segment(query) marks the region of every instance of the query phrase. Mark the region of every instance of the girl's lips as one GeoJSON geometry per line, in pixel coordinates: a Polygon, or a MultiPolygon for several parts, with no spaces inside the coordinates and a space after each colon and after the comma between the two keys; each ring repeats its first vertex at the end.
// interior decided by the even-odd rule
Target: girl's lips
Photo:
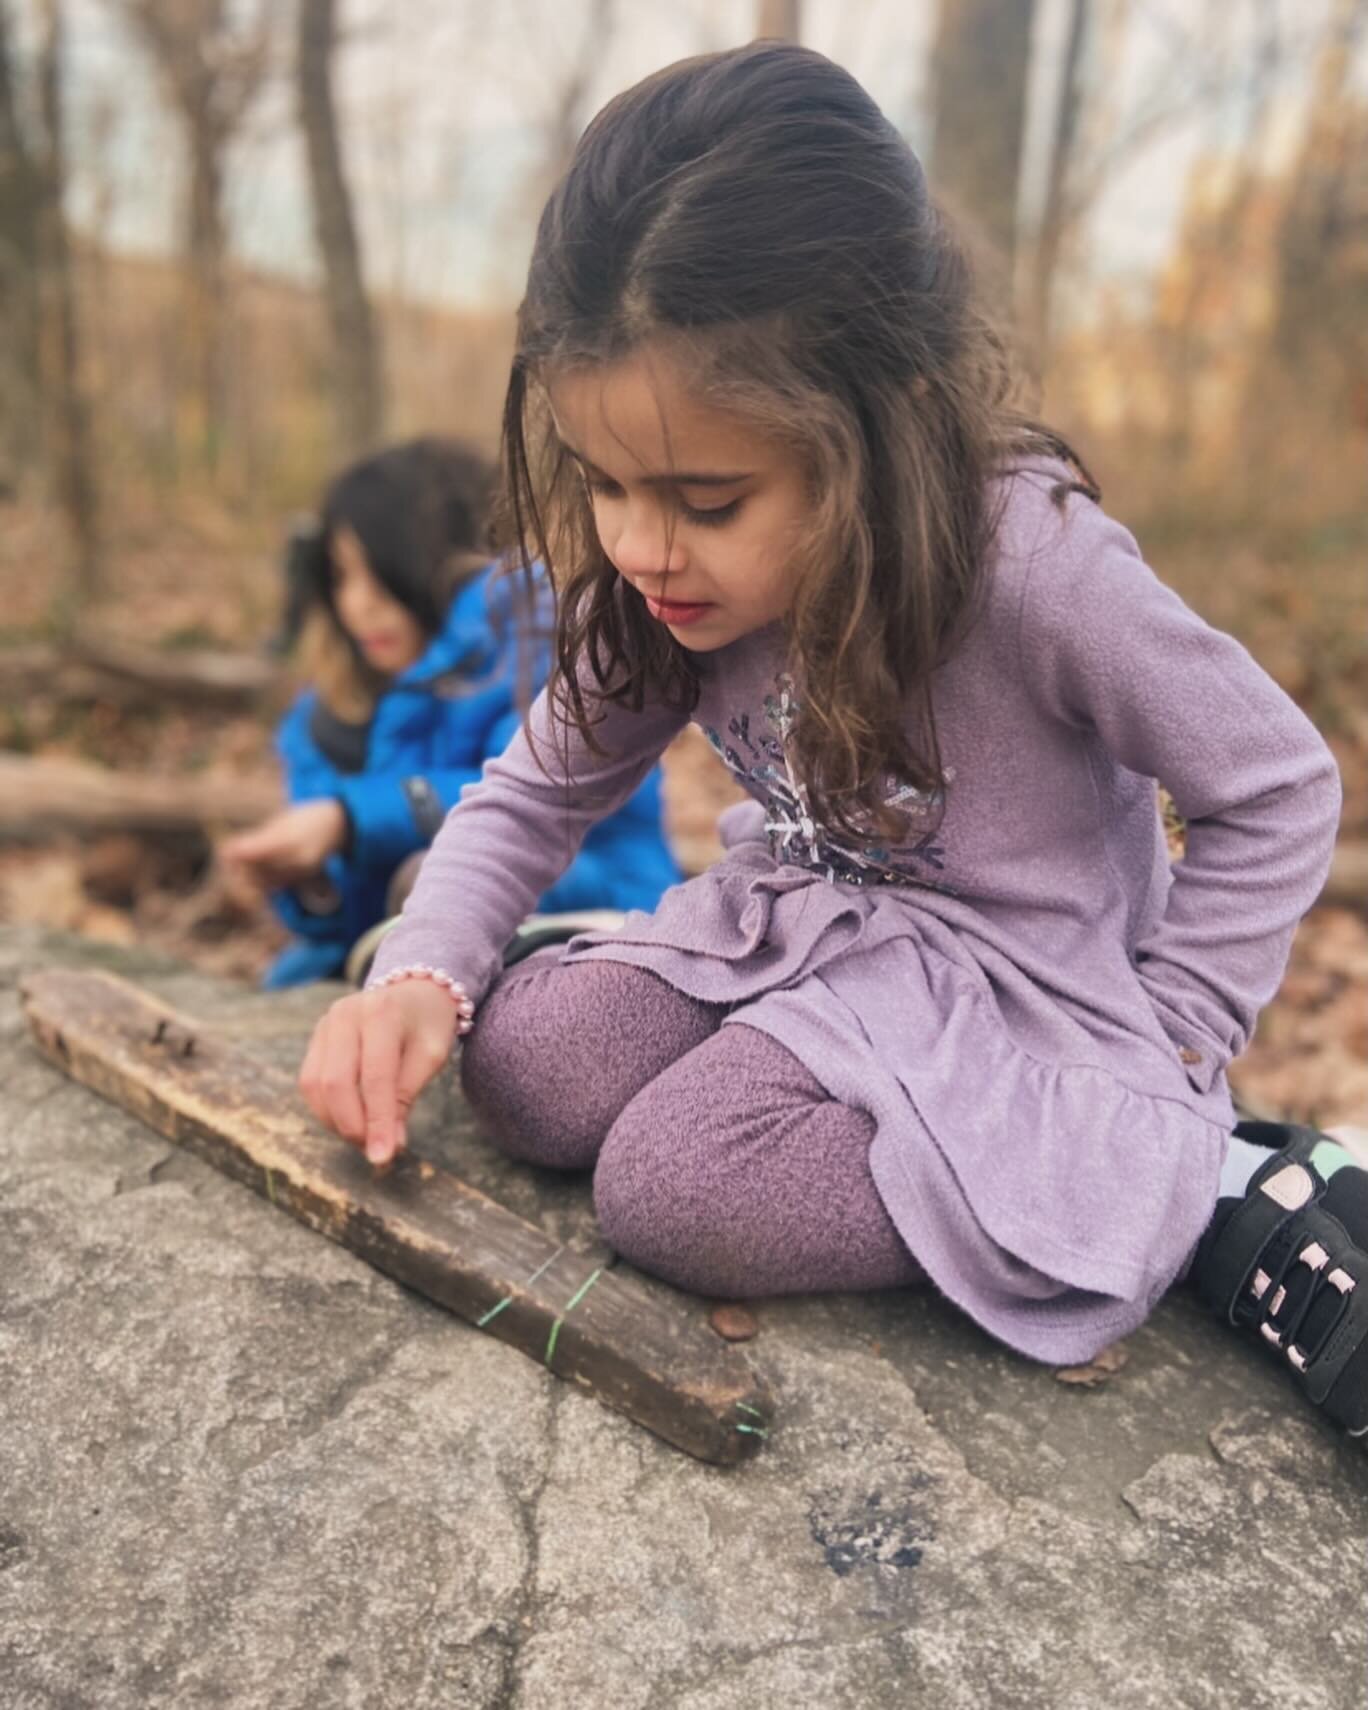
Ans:
{"type": "Polygon", "coordinates": [[[646,604],[651,614],[659,620],[671,625],[682,625],[697,621],[713,609],[712,602],[701,603],[662,601],[650,596],[645,596],[646,604]]]}

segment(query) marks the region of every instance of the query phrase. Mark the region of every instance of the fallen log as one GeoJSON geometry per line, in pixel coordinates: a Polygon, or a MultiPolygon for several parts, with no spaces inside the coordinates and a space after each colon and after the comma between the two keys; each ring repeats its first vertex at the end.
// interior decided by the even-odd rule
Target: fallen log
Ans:
{"type": "Polygon", "coordinates": [[[222,710],[249,708],[281,692],[286,680],[280,662],[252,653],[204,649],[168,650],[80,637],[66,649],[35,645],[0,650],[0,702],[21,700],[42,693],[70,700],[105,700],[121,705],[153,705],[175,700],[222,710]]]}
{"type": "Polygon", "coordinates": [[[146,706],[162,698],[144,685],[128,684],[53,648],[39,646],[7,648],[0,652],[0,706],[16,708],[43,696],[70,703],[108,703],[120,706],[146,706]]]}
{"type": "Polygon", "coordinates": [[[272,777],[201,774],[170,777],[117,772],[83,762],[0,754],[0,838],[31,839],[62,831],[85,833],[116,831],[170,834],[227,829],[254,825],[282,807],[281,787],[272,777]]]}
{"type": "Polygon", "coordinates": [[[25,1013],[39,1048],[63,1071],[401,1283],[506,1342],[693,1456],[718,1464],[735,1464],[755,1451],[767,1436],[771,1407],[767,1391],[740,1354],[709,1331],[699,1303],[646,1285],[632,1270],[598,1266],[431,1162],[407,1154],[383,1177],[374,1172],[357,1149],[329,1134],[305,1111],[290,1078],[109,973],[48,969],[28,975],[20,987],[25,1013]]]}

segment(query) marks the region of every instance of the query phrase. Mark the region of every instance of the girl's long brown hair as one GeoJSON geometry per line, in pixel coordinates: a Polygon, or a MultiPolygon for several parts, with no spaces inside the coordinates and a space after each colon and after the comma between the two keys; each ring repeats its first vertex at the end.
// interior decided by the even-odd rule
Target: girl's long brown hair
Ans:
{"type": "Polygon", "coordinates": [[[806,465],[812,505],[804,543],[794,560],[795,598],[784,625],[801,710],[789,741],[816,817],[845,833],[899,836],[907,817],[885,803],[891,778],[934,793],[943,780],[929,681],[974,621],[989,571],[996,522],[990,480],[1031,454],[1064,457],[1092,498],[1097,488],[1066,444],[1014,407],[1008,351],[978,307],[964,253],[931,199],[917,157],[857,82],[823,55],[788,44],[765,42],[668,66],[616,98],[592,121],[539,221],[503,425],[508,526],[527,571],[538,556],[549,565],[559,594],[551,706],[596,749],[594,696],[639,708],[653,695],[691,711],[699,693],[694,660],[621,581],[599,544],[584,486],[552,430],[544,385],[558,370],[619,360],[648,342],[676,358],[693,391],[791,446],[806,465]],[[587,660],[595,687],[586,698],[581,664],[587,660]]]}

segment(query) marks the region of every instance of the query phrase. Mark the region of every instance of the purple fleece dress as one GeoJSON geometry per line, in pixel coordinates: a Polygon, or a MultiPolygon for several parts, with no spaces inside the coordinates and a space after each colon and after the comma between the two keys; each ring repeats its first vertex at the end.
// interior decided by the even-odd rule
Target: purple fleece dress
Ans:
{"type": "MultiPolygon", "coordinates": [[[[564,959],[628,962],[772,1035],[835,1097],[874,1118],[869,1166],[893,1224],[939,1288],[1004,1343],[1038,1359],[1068,1362],[1137,1327],[1181,1270],[1210,1216],[1233,1113],[1225,1074],[1281,980],[1296,927],[1327,875],[1343,793],[1334,759],[1314,727],[1237,641],[1205,624],[1143,564],[1131,535],[1079,494],[1054,502],[1063,466],[1039,461],[1006,478],[988,596],[973,629],[931,685],[944,769],[939,802],[901,794],[914,826],[897,849],[842,843],[811,822],[784,748],[795,705],[775,625],[700,658],[701,698],[693,716],[754,801],[728,811],[726,858],[611,934],[576,938],[564,959]],[[1170,868],[1154,781],[1162,780],[1188,824],[1186,857],[1170,868]]],[[[637,714],[610,706],[597,730],[606,758],[571,740],[570,777],[544,775],[524,734],[467,789],[437,838],[399,925],[384,942],[370,978],[422,963],[461,979],[477,1003],[497,974],[510,933],[568,862],[588,826],[623,802],[685,721],[659,705],[637,714]]],[[[537,754],[551,754],[545,696],[531,715],[537,754]]]]}

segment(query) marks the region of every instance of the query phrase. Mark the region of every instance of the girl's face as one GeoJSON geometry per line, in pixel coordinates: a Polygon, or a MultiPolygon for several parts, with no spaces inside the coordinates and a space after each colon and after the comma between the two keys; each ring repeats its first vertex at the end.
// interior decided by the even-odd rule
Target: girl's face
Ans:
{"type": "Polygon", "coordinates": [[[714,651],[784,616],[794,592],[790,553],[808,509],[804,472],[795,454],[738,419],[691,397],[670,361],[643,350],[612,364],[565,372],[549,385],[556,431],[584,475],[602,548],[619,573],[641,593],[651,614],[692,651],[714,651]]]}
{"type": "Polygon", "coordinates": [[[360,648],[367,662],[382,673],[397,674],[415,663],[425,650],[427,637],[414,615],[389,592],[373,573],[361,541],[345,523],[334,530],[329,540],[333,601],[339,621],[360,648]]]}

